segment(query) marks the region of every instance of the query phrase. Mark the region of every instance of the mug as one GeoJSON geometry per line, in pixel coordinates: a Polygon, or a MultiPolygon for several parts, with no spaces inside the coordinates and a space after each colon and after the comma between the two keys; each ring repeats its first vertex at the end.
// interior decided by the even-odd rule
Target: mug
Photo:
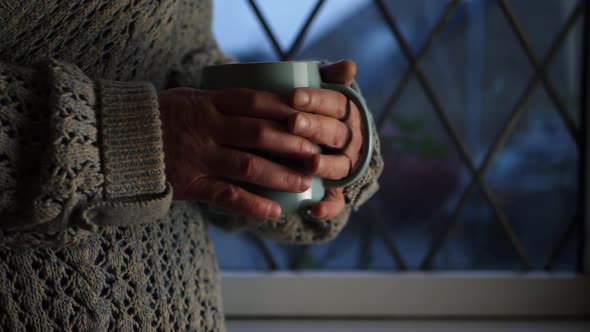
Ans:
{"type": "MultiPolygon", "coordinates": [[[[283,214],[289,214],[309,207],[319,202],[324,198],[326,189],[344,187],[353,184],[361,178],[366,171],[371,161],[374,143],[373,136],[372,117],[363,97],[350,87],[340,84],[323,83],[320,76],[319,61],[284,61],[282,62],[247,63],[229,64],[210,66],[203,69],[200,89],[215,90],[233,88],[245,88],[266,91],[286,98],[293,89],[303,87],[329,89],[338,91],[355,103],[361,114],[363,145],[357,165],[346,178],[337,180],[325,179],[312,176],[312,185],[306,192],[298,193],[281,191],[248,184],[240,184],[247,190],[253,193],[277,202],[281,207],[283,214]]],[[[293,167],[298,167],[281,159],[280,164],[293,167]]],[[[214,212],[224,212],[213,207],[214,212]]]]}

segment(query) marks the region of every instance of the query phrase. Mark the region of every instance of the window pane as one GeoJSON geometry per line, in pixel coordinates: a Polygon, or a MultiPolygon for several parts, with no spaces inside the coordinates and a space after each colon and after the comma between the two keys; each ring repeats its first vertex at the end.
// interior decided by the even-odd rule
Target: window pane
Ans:
{"type": "MultiPolygon", "coordinates": [[[[554,45],[560,49],[545,70],[559,101],[555,101],[542,84],[534,83],[535,69],[503,11],[496,1],[474,0],[462,1],[453,10],[418,65],[424,77],[421,82],[413,72],[402,81],[409,68],[409,62],[379,7],[371,0],[325,1],[292,59],[319,59],[324,60],[353,59],[358,65],[358,82],[376,119],[380,120],[380,133],[385,170],[380,180],[381,191],[353,216],[341,235],[330,243],[305,247],[278,244],[243,233],[229,235],[213,228],[212,234],[222,269],[255,270],[280,269],[349,270],[379,270],[420,269],[428,256],[427,265],[435,269],[491,270],[523,269],[523,262],[514,247],[521,248],[534,269],[543,269],[554,255],[554,269],[574,271],[579,238],[576,227],[570,227],[578,207],[578,148],[556,107],[560,102],[577,126],[579,121],[579,74],[581,70],[581,14],[560,44],[556,39],[570,16],[579,9],[577,0],[545,0],[507,1],[537,59],[542,62],[554,45]],[[457,214],[457,208],[474,178],[468,163],[480,168],[488,158],[482,178],[487,190],[476,187],[457,214]],[[525,106],[513,131],[508,134],[495,155],[488,152],[496,145],[519,101],[525,106]],[[535,89],[521,98],[532,81],[535,89]],[[401,92],[398,99],[391,103],[393,91],[401,92]],[[563,250],[555,251],[563,238],[563,250]]],[[[215,0],[214,31],[222,50],[241,61],[263,61],[280,59],[247,1],[215,0]]],[[[414,56],[419,53],[443,14],[450,8],[451,2],[422,0],[398,1],[384,1],[387,14],[395,21],[414,56]]],[[[317,1],[283,1],[257,0],[257,4],[284,52],[289,49],[317,1]]]]}

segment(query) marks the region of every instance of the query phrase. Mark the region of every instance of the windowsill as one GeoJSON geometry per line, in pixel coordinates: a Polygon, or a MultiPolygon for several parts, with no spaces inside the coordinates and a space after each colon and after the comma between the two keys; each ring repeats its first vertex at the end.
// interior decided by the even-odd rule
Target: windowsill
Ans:
{"type": "Polygon", "coordinates": [[[549,318],[570,319],[590,317],[590,279],[577,274],[545,273],[468,272],[462,273],[324,273],[313,272],[293,273],[227,273],[223,275],[222,289],[226,315],[231,319],[285,319],[318,318],[401,319],[415,318],[420,319],[442,318],[451,319],[545,319],[549,318]]]}
{"type": "Polygon", "coordinates": [[[489,320],[477,321],[445,320],[436,321],[432,320],[401,321],[396,320],[290,320],[230,320],[226,323],[230,332],[266,332],[277,331],[286,332],[313,331],[330,332],[434,332],[517,332],[587,332],[590,321],[494,321],[489,320]]]}

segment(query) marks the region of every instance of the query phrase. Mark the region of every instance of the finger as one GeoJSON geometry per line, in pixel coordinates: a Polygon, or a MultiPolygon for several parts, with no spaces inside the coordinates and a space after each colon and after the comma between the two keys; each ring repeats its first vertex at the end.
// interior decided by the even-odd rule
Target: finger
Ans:
{"type": "Polygon", "coordinates": [[[278,204],[270,200],[251,193],[237,186],[214,178],[204,177],[196,181],[191,185],[189,190],[192,200],[203,202],[211,205],[215,205],[237,214],[251,216],[258,219],[275,219],[279,217],[281,213],[281,209],[278,204]]]}
{"type": "Polygon", "coordinates": [[[353,164],[351,160],[348,156],[341,154],[336,155],[315,155],[306,161],[307,170],[312,174],[322,178],[337,180],[344,178],[349,174],[353,164]]]}
{"type": "MultiPolygon", "coordinates": [[[[306,94],[309,98],[306,105],[298,108],[304,112],[295,113],[291,117],[288,124],[290,131],[294,133],[299,133],[309,138],[314,142],[319,143],[313,135],[322,135],[321,144],[336,148],[344,148],[348,138],[352,139],[350,143],[357,152],[362,144],[361,117],[360,111],[354,103],[349,103],[345,96],[336,91],[323,89],[303,88],[295,90],[292,94],[292,102],[295,102],[298,94],[306,94]],[[320,115],[340,119],[346,118],[346,123],[352,130],[352,137],[349,137],[349,133],[346,133],[346,139],[342,140],[344,129],[349,130],[347,127],[340,126],[340,132],[330,132],[331,128],[320,128],[322,132],[316,132],[318,128],[312,126],[317,123],[312,122],[310,127],[310,121],[320,115]],[[325,137],[329,137],[334,133],[338,137],[331,137],[341,143],[340,145],[329,144],[323,143],[326,141],[325,137]],[[346,112],[349,104],[350,111],[346,112]]],[[[339,126],[335,123],[334,126],[339,126]]]]}
{"type": "Polygon", "coordinates": [[[350,114],[346,122],[352,131],[352,136],[348,145],[341,153],[349,157],[353,164],[353,167],[356,166],[363,143],[363,135],[360,112],[355,108],[350,114]]]}
{"type": "MultiPolygon", "coordinates": [[[[301,111],[312,113],[320,114],[338,119],[342,119],[346,117],[347,113],[348,101],[346,96],[339,92],[334,90],[314,88],[297,88],[292,91],[289,97],[289,101],[293,107],[301,111]]],[[[356,108],[356,105],[353,104],[349,106],[356,108]]]]}
{"type": "Polygon", "coordinates": [[[315,143],[325,145],[329,147],[338,149],[346,147],[351,138],[351,129],[344,123],[334,118],[322,115],[300,112],[293,115],[289,120],[288,125],[289,131],[296,135],[304,137],[315,143]]]}
{"type": "Polygon", "coordinates": [[[339,189],[330,189],[328,190],[325,198],[319,203],[315,205],[311,208],[311,213],[314,218],[321,219],[331,219],[337,216],[344,210],[345,206],[345,202],[344,198],[343,191],[340,187],[339,189]]]}
{"type": "Polygon", "coordinates": [[[283,121],[289,118],[292,114],[298,111],[291,107],[286,102],[277,95],[263,91],[248,89],[226,89],[224,90],[210,91],[211,97],[214,103],[223,114],[230,115],[247,116],[252,117],[279,121],[283,121]]]}
{"type": "Polygon", "coordinates": [[[207,165],[207,174],[249,183],[272,189],[293,192],[302,192],[308,189],[311,185],[311,177],[269,160],[251,153],[218,146],[214,152],[207,154],[210,156],[207,165]]]}
{"type": "Polygon", "coordinates": [[[217,142],[220,144],[237,148],[255,149],[259,151],[267,152],[272,154],[289,158],[295,158],[308,157],[318,153],[318,147],[309,140],[301,136],[288,132],[277,122],[266,120],[241,117],[232,117],[223,121],[223,130],[218,130],[215,134],[217,142]]]}
{"type": "Polygon", "coordinates": [[[357,69],[356,63],[350,60],[342,60],[337,62],[328,64],[321,66],[320,71],[323,81],[331,83],[337,83],[341,84],[350,85],[354,79],[356,75],[357,69]]]}

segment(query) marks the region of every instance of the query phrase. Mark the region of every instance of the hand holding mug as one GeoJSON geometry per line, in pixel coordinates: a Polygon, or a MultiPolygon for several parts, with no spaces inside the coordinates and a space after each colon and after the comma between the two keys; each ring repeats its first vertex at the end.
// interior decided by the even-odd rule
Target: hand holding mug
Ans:
{"type": "Polygon", "coordinates": [[[174,199],[201,202],[220,207],[234,213],[251,216],[260,219],[277,219],[282,211],[276,202],[247,191],[232,181],[237,181],[288,192],[303,192],[310,188],[311,176],[244,150],[252,149],[288,158],[299,159],[309,158],[318,152],[317,146],[307,139],[288,132],[285,125],[293,114],[297,112],[278,97],[268,92],[243,89],[232,89],[216,91],[209,91],[186,88],[177,88],[161,92],[159,99],[162,124],[167,179],[174,189],[174,199]]]}
{"type": "Polygon", "coordinates": [[[293,213],[299,209],[311,207],[312,214],[319,218],[331,218],[344,209],[343,187],[357,181],[368,167],[372,150],[372,129],[370,125],[370,116],[362,98],[346,85],[354,76],[354,63],[344,62],[325,67],[321,70],[325,80],[339,82],[344,84],[331,84],[321,81],[319,65],[314,62],[279,62],[259,64],[243,64],[208,67],[203,76],[205,90],[183,88],[164,91],[160,96],[161,115],[164,132],[164,145],[167,177],[174,188],[174,199],[202,202],[229,212],[251,216],[260,219],[275,219],[282,213],[293,213]],[[297,170],[289,160],[305,161],[308,170],[297,170]],[[363,146],[358,167],[354,167],[361,145],[363,146]],[[309,96],[307,103],[300,103],[302,94],[309,96]],[[307,118],[309,126],[304,129],[301,125],[307,118]],[[355,102],[349,104],[345,94],[355,102]],[[357,106],[364,111],[359,113],[357,106]],[[323,147],[321,156],[319,146],[323,147]]]}
{"type": "MultiPolygon", "coordinates": [[[[306,163],[307,168],[313,175],[323,178],[338,180],[346,177],[357,164],[363,142],[362,138],[360,114],[356,104],[349,102],[346,96],[337,91],[319,88],[298,88],[293,91],[289,97],[289,101],[292,106],[301,112],[294,114],[290,120],[289,129],[292,133],[309,139],[315,143],[328,147],[329,154],[317,154],[308,159],[306,163]]],[[[346,207],[342,188],[327,188],[325,198],[311,208],[312,217],[322,219],[330,219],[338,215],[346,207]]],[[[342,84],[348,86],[353,82],[356,74],[356,63],[347,60],[325,65],[320,68],[323,82],[342,84]]]]}

